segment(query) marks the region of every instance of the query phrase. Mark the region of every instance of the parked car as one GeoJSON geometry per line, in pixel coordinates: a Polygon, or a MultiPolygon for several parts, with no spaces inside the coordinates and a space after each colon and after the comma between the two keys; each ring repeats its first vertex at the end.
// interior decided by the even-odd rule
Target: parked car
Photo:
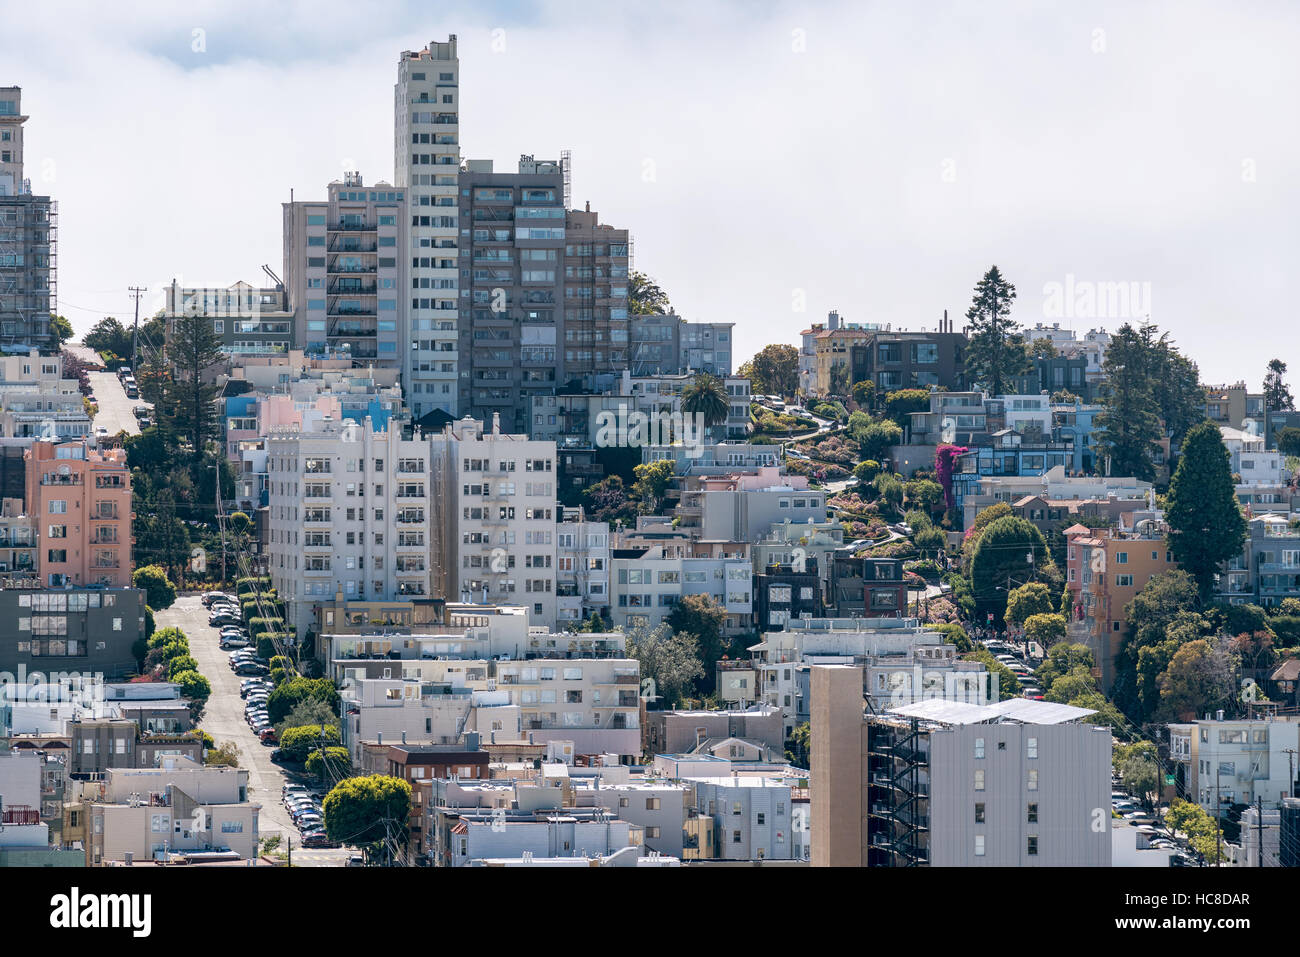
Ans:
{"type": "Polygon", "coordinates": [[[365,866],[364,856],[359,855],[353,855],[348,857],[345,866],[350,867],[360,867],[365,866]]]}
{"type": "Polygon", "coordinates": [[[297,822],[299,829],[303,831],[316,830],[320,830],[323,825],[323,818],[320,814],[310,813],[301,816],[297,822]]]}
{"type": "Polygon", "coordinates": [[[303,832],[301,839],[301,845],[306,848],[332,848],[340,846],[335,842],[331,842],[324,830],[312,830],[303,832]]]}
{"type": "Polygon", "coordinates": [[[265,665],[261,665],[251,661],[245,661],[236,665],[234,670],[237,675],[244,676],[254,675],[259,676],[264,676],[269,675],[269,670],[265,665]]]}
{"type": "Polygon", "coordinates": [[[278,744],[278,736],[274,728],[272,727],[259,733],[259,738],[262,744],[267,745],[271,745],[278,744]]]}

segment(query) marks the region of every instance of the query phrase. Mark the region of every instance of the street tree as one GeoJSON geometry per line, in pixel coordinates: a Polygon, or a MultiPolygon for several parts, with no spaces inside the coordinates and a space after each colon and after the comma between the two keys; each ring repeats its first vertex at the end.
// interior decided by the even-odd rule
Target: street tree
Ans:
{"type": "Polygon", "coordinates": [[[1012,377],[1029,371],[1030,365],[1025,338],[1018,323],[1011,318],[1011,307],[1016,297],[1015,287],[1003,277],[995,264],[984,275],[975,288],[972,303],[966,314],[971,330],[965,357],[965,369],[973,380],[982,384],[992,396],[1009,393],[1012,377]]]}

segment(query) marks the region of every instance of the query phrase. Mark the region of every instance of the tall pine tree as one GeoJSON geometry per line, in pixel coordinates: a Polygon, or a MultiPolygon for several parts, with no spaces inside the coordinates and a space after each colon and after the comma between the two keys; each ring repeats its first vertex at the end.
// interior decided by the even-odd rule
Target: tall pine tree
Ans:
{"type": "Polygon", "coordinates": [[[164,384],[163,392],[165,413],[173,429],[191,440],[194,458],[201,457],[209,440],[216,438],[218,421],[215,403],[218,389],[211,375],[212,368],[223,359],[220,340],[213,327],[213,320],[205,315],[197,315],[188,311],[174,320],[166,348],[167,359],[173,374],[172,379],[164,384]]]}
{"type": "Polygon", "coordinates": [[[1187,431],[1168,495],[1167,521],[1170,527],[1168,539],[1173,556],[1195,581],[1203,600],[1211,597],[1215,574],[1222,563],[1240,553],[1247,533],[1247,525],[1236,497],[1230,467],[1230,457],[1218,427],[1213,422],[1205,421],[1187,431]]]}
{"type": "Polygon", "coordinates": [[[1163,434],[1157,408],[1154,385],[1150,367],[1150,351],[1144,336],[1128,323],[1116,332],[1107,348],[1104,370],[1107,376],[1102,388],[1103,412],[1097,416],[1096,445],[1109,464],[1108,475],[1131,476],[1150,482],[1154,477],[1154,450],[1163,434]]]}
{"type": "Polygon", "coordinates": [[[1264,396],[1267,411],[1294,411],[1294,400],[1292,394],[1283,377],[1287,371],[1287,364],[1280,359],[1274,358],[1268,363],[1266,376],[1263,385],[1264,396]]]}
{"type": "Polygon", "coordinates": [[[1016,297],[1016,288],[1004,278],[997,266],[993,264],[976,286],[971,305],[966,314],[971,330],[964,361],[967,376],[972,383],[981,385],[992,395],[1004,395],[1010,390],[1012,377],[1028,372],[1031,366],[1027,343],[1018,323],[1010,318],[1011,306],[1016,297]]]}

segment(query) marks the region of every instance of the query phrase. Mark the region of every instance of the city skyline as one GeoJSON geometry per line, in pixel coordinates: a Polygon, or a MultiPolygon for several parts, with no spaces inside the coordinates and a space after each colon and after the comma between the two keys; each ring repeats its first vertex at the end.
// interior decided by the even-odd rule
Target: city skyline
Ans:
{"type": "Polygon", "coordinates": [[[87,6],[77,55],[56,71],[32,52],[52,49],[67,20],[36,9],[12,15],[22,47],[0,40],[8,70],[2,82],[23,87],[28,178],[60,203],[58,309],[81,335],[103,315],[130,316],[129,283],[149,286],[142,308],[159,309],[164,283],[223,287],[281,266],[280,203],[323,195],[325,183],[358,169],[367,183],[394,182],[391,99],[398,53],[457,34],[462,72],[460,156],[510,166],[522,152],[549,159],[572,149],[575,209],[585,204],[635,238],[635,267],[659,281],[685,319],[736,322],[736,363],[771,341],[798,343],[799,332],[837,308],[846,321],[934,329],[945,310],[960,323],[974,284],[992,261],[1019,287],[1016,320],[1111,328],[1149,316],[1199,364],[1204,382],[1261,380],[1265,371],[1243,336],[1221,340],[1222,322],[1252,321],[1268,337],[1287,328],[1272,304],[1297,241],[1284,216],[1297,187],[1279,175],[1296,153],[1295,133],[1275,122],[1296,72],[1279,60],[1298,30],[1282,6],[1163,21],[1159,7],[1023,15],[1012,30],[953,11],[911,45],[904,13],[823,6],[751,12],[726,4],[616,15],[578,5],[451,7],[437,18],[397,5],[372,14],[367,31],[336,31],[328,3],[305,17],[282,12],[249,23],[214,6],[175,14],[143,9],[129,24],[110,23],[87,6]],[[1061,308],[1057,288],[1083,284],[1146,290],[1121,310],[1061,308]],[[139,218],[141,193],[170,218],[139,218]]]}

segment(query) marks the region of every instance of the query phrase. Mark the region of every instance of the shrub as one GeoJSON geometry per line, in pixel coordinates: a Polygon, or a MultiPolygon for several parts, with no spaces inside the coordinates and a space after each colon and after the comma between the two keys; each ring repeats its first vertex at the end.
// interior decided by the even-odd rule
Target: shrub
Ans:
{"type": "Polygon", "coordinates": [[[282,632],[286,629],[284,619],[276,618],[253,617],[248,619],[249,634],[255,639],[259,638],[264,632],[282,632]]]}
{"type": "Polygon", "coordinates": [[[164,569],[159,565],[154,564],[137,568],[132,577],[132,584],[146,592],[146,606],[158,610],[166,609],[174,603],[176,598],[176,589],[168,578],[164,569]]]}
{"type": "Polygon", "coordinates": [[[858,478],[860,482],[867,483],[871,482],[881,469],[880,463],[874,460],[868,459],[857,464],[854,468],[853,472],[854,476],[858,478]]]}
{"type": "Polygon", "coordinates": [[[930,559],[922,559],[916,561],[908,562],[905,566],[905,571],[911,572],[927,580],[936,581],[942,576],[942,570],[938,563],[930,559]]]}

